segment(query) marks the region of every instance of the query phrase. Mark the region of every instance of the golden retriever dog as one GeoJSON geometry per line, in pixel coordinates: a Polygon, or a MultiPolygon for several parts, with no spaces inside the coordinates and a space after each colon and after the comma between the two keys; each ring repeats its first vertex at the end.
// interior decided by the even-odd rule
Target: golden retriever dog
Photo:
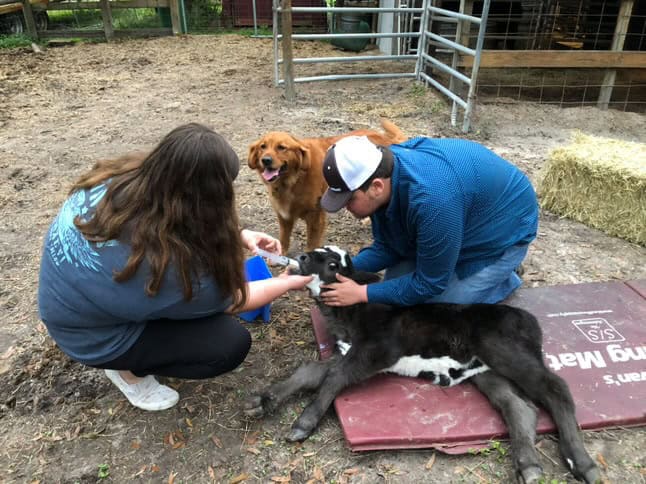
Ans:
{"type": "Polygon", "coordinates": [[[376,144],[385,146],[402,142],[408,139],[395,124],[382,118],[381,123],[384,133],[366,129],[357,130],[340,135],[322,138],[297,138],[285,132],[269,132],[250,145],[248,155],[248,166],[258,172],[268,191],[272,206],[277,215],[279,224],[279,238],[284,254],[289,250],[291,234],[295,223],[299,218],[305,221],[307,238],[306,250],[310,251],[321,246],[325,232],[327,216],[325,211],[320,207],[320,200],[327,187],[322,171],[323,159],[328,148],[342,138],[350,135],[366,136],[376,144]]]}

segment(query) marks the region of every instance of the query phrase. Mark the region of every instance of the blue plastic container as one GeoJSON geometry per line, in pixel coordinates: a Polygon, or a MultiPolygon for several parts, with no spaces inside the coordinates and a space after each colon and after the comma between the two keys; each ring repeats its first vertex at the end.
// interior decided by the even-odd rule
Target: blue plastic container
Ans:
{"type": "MultiPolygon", "coordinates": [[[[273,277],[267,265],[262,257],[258,256],[253,256],[245,262],[245,274],[248,281],[264,280],[273,277]]],[[[255,321],[258,317],[262,317],[264,323],[268,323],[270,320],[271,308],[270,304],[265,305],[265,306],[249,311],[237,314],[243,321],[251,322],[255,321]]]]}

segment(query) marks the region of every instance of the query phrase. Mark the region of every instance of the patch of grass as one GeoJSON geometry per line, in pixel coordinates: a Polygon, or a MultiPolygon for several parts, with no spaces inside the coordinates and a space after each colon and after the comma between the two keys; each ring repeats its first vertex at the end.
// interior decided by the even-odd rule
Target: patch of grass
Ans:
{"type": "Polygon", "coordinates": [[[409,95],[414,98],[421,97],[425,96],[428,90],[425,85],[419,82],[414,82],[416,83],[411,84],[409,95]]]}
{"type": "Polygon", "coordinates": [[[104,479],[108,478],[110,474],[109,471],[109,465],[107,464],[100,464],[98,468],[98,473],[97,477],[100,479],[104,479]]]}
{"type": "MultiPolygon", "coordinates": [[[[81,10],[56,10],[48,12],[50,20],[50,28],[59,26],[76,29],[102,29],[103,25],[100,10],[88,9],[81,10]]],[[[162,26],[161,17],[155,9],[151,8],[143,8],[139,9],[114,9],[112,12],[114,29],[120,29],[153,28],[162,26]]]]}
{"type": "Polygon", "coordinates": [[[32,39],[26,35],[20,34],[18,35],[0,35],[0,49],[6,49],[23,47],[27,47],[31,45],[32,39]]]}

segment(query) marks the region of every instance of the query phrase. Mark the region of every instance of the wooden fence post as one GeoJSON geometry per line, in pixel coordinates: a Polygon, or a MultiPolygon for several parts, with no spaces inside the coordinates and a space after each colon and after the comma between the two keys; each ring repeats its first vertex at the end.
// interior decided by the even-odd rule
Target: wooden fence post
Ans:
{"type": "MultiPolygon", "coordinates": [[[[621,4],[617,19],[617,22],[611,47],[611,51],[622,51],[624,45],[625,39],[631,16],[633,4],[633,0],[623,0],[621,4]]],[[[607,111],[612,94],[616,78],[616,70],[606,70],[597,103],[597,108],[607,111]]]]}
{"type": "Polygon", "coordinates": [[[103,24],[106,39],[107,43],[114,39],[114,30],[112,18],[110,5],[109,4],[109,0],[99,0],[103,24]]]}
{"type": "Polygon", "coordinates": [[[172,31],[174,35],[178,35],[184,32],[181,25],[180,17],[180,13],[179,0],[169,0],[170,11],[172,31]]]}
{"type": "Polygon", "coordinates": [[[29,36],[34,39],[38,39],[38,35],[36,25],[30,0],[22,0],[23,15],[29,36]]]}
{"type": "Polygon", "coordinates": [[[296,96],[294,85],[293,51],[292,46],[292,4],[291,0],[282,0],[282,40],[283,62],[284,72],[285,92],[285,96],[288,101],[294,101],[296,96]]]}

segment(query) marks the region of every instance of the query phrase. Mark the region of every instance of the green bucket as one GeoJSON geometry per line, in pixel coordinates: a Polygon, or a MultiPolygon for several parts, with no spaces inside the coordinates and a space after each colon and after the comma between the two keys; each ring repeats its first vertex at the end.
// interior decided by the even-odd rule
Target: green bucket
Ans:
{"type": "MultiPolygon", "coordinates": [[[[350,13],[344,13],[339,16],[335,33],[371,33],[371,26],[366,20],[365,15],[350,13]]],[[[344,50],[358,52],[366,48],[369,42],[370,38],[335,38],[331,40],[332,45],[333,45],[344,50]]]]}

